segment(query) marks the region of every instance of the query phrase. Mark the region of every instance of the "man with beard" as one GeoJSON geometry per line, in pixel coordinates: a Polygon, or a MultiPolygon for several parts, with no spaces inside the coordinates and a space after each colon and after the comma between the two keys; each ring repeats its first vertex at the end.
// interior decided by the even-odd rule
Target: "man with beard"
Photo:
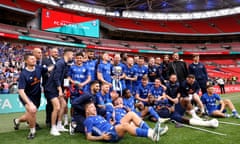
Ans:
{"type": "Polygon", "coordinates": [[[111,114],[113,110],[112,101],[110,94],[110,88],[108,84],[103,83],[101,86],[101,90],[96,94],[96,106],[98,114],[104,116],[106,113],[106,120],[109,121],[110,121],[112,114],[111,114]]]}
{"type": "Polygon", "coordinates": [[[84,109],[85,104],[89,103],[90,102],[94,103],[95,106],[97,106],[97,103],[96,96],[100,89],[100,86],[99,81],[95,80],[90,82],[90,92],[80,93],[79,93],[77,88],[76,91],[77,89],[76,93],[73,93],[71,97],[71,104],[73,109],[72,120],[72,121],[70,125],[70,132],[79,132],[83,133],[84,131],[84,127],[83,123],[85,119],[85,107],[84,109]],[[76,124],[76,126],[73,125],[76,124]]]}
{"type": "Polygon", "coordinates": [[[169,55],[164,55],[163,60],[163,62],[161,64],[162,72],[162,76],[164,80],[164,82],[165,82],[169,80],[169,71],[168,67],[169,63],[169,55]]]}
{"type": "Polygon", "coordinates": [[[97,80],[96,73],[96,69],[97,61],[99,60],[95,59],[94,52],[93,50],[88,50],[87,52],[88,60],[86,64],[90,72],[91,76],[91,81],[96,80],[97,80]]]}
{"type": "Polygon", "coordinates": [[[205,112],[203,104],[200,99],[200,97],[198,93],[199,93],[200,87],[198,83],[195,79],[195,76],[191,74],[189,74],[186,79],[186,80],[181,83],[181,88],[180,86],[181,92],[181,97],[188,99],[193,102],[194,102],[198,105],[199,111],[200,109],[201,114],[205,114],[205,112]]]}
{"type": "MultiPolygon", "coordinates": [[[[120,90],[122,94],[122,90],[126,88],[125,79],[126,74],[125,73],[126,69],[125,71],[125,66],[121,61],[121,59],[120,54],[115,54],[113,60],[112,68],[110,69],[112,69],[111,72],[113,76],[113,80],[114,78],[116,82],[116,80],[119,81],[119,86],[121,90],[120,90]],[[120,72],[118,77],[117,79],[116,75],[114,71],[116,70],[113,70],[117,67],[121,68],[121,74],[120,72]]],[[[117,90],[115,89],[114,88],[114,84],[113,86],[113,90],[117,90]]]]}
{"type": "Polygon", "coordinates": [[[66,104],[67,106],[63,91],[64,90],[63,86],[65,74],[67,73],[68,69],[68,62],[72,61],[73,57],[73,51],[70,49],[65,49],[64,51],[63,58],[62,58],[59,60],[57,62],[54,69],[51,73],[48,80],[45,85],[44,89],[45,93],[45,97],[52,103],[53,107],[53,109],[51,117],[51,126],[50,134],[54,136],[58,136],[61,134],[58,132],[62,131],[66,131],[68,130],[64,128],[62,124],[62,118],[65,110],[66,104]],[[57,121],[57,125],[56,123],[57,121]]]}
{"type": "Polygon", "coordinates": [[[168,67],[169,73],[169,75],[174,74],[178,75],[177,76],[177,78],[180,83],[185,80],[188,74],[188,71],[187,66],[185,62],[179,60],[179,54],[176,52],[172,55],[173,61],[169,63],[168,67]]]}
{"type": "Polygon", "coordinates": [[[86,65],[83,64],[83,60],[84,56],[83,53],[77,53],[75,57],[75,64],[71,66],[68,72],[68,79],[69,79],[71,83],[76,85],[81,89],[84,91],[88,91],[87,86],[91,79],[90,73],[89,70],[86,65]]]}
{"type": "MultiPolygon", "coordinates": [[[[58,49],[56,48],[52,48],[51,50],[50,48],[50,53],[49,57],[48,57],[44,59],[43,58],[42,65],[45,66],[55,65],[58,59],[58,49]]],[[[46,119],[45,121],[47,126],[50,126],[51,124],[51,115],[53,108],[53,107],[50,101],[47,101],[46,108],[46,119]]],[[[46,73],[43,77],[43,87],[46,84],[47,80],[50,75],[50,73],[46,73]]]]}

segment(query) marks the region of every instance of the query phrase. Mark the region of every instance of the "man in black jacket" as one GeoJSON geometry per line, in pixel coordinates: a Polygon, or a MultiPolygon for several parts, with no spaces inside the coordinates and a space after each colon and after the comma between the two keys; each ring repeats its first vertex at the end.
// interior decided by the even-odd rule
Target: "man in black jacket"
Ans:
{"type": "Polygon", "coordinates": [[[179,54],[176,52],[172,55],[173,61],[169,63],[168,68],[169,72],[169,76],[173,74],[176,74],[177,76],[177,78],[180,83],[185,80],[188,74],[188,71],[187,66],[185,62],[179,60],[179,54]]]}

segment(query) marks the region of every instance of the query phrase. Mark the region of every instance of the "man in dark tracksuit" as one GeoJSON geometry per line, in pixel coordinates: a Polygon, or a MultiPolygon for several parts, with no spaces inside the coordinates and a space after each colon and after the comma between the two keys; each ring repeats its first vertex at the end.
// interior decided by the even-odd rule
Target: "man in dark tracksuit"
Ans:
{"type": "Polygon", "coordinates": [[[170,75],[169,80],[166,84],[167,89],[166,92],[167,97],[168,95],[169,103],[172,105],[177,104],[179,101],[179,99],[181,95],[180,87],[180,83],[177,80],[177,76],[175,74],[171,74],[173,75],[170,75]]]}
{"type": "Polygon", "coordinates": [[[50,134],[54,136],[59,136],[61,131],[67,131],[62,124],[62,118],[66,105],[66,101],[64,98],[63,87],[64,83],[64,79],[66,74],[68,70],[68,62],[72,61],[73,57],[73,53],[72,49],[64,49],[64,51],[63,58],[59,59],[56,63],[53,71],[51,72],[49,77],[44,87],[44,94],[48,101],[52,101],[51,102],[53,106],[53,110],[51,116],[51,127],[50,134]],[[57,124],[56,122],[57,120],[57,124]]]}
{"type": "Polygon", "coordinates": [[[76,88],[77,91],[75,92],[71,92],[71,103],[73,110],[72,117],[72,121],[70,127],[70,132],[72,133],[77,132],[84,133],[84,127],[83,123],[85,119],[85,105],[90,102],[93,102],[95,105],[96,107],[96,93],[100,90],[100,86],[99,81],[95,80],[91,82],[90,83],[90,90],[89,92],[85,92],[81,94],[80,94],[76,88]],[[76,124],[76,126],[73,125],[76,124]]]}
{"type": "Polygon", "coordinates": [[[195,79],[195,76],[191,74],[189,74],[186,79],[186,80],[182,82],[180,87],[181,93],[181,97],[189,99],[191,101],[192,101],[196,102],[202,114],[204,114],[205,110],[204,112],[204,107],[202,103],[198,94],[200,89],[200,87],[198,83],[195,79]]]}
{"type": "Polygon", "coordinates": [[[180,83],[185,80],[188,74],[188,71],[187,66],[185,62],[179,60],[179,55],[178,53],[174,53],[172,57],[173,57],[173,62],[170,62],[168,66],[169,74],[169,76],[173,74],[176,74],[177,76],[177,78],[180,83]]]}
{"type": "Polygon", "coordinates": [[[193,57],[193,63],[189,65],[189,74],[191,74],[195,75],[196,81],[198,82],[201,89],[202,93],[203,94],[207,92],[206,89],[206,84],[208,80],[208,77],[206,69],[203,63],[199,62],[199,54],[194,54],[193,57]]]}

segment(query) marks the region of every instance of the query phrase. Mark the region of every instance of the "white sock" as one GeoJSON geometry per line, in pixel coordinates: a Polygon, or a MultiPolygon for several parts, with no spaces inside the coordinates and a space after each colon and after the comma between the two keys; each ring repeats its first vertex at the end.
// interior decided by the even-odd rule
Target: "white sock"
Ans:
{"type": "Polygon", "coordinates": [[[68,124],[68,114],[64,114],[64,124],[68,124]]]}
{"type": "Polygon", "coordinates": [[[57,129],[57,126],[56,125],[52,125],[51,128],[53,129],[57,129]]]}
{"type": "Polygon", "coordinates": [[[57,127],[61,127],[62,125],[62,121],[58,121],[57,123],[57,127]]]}
{"type": "Polygon", "coordinates": [[[20,119],[15,119],[15,121],[18,125],[20,123],[19,120],[20,119]]]}
{"type": "Polygon", "coordinates": [[[148,131],[148,138],[152,138],[153,136],[153,129],[149,128],[148,131]]]}
{"type": "Polygon", "coordinates": [[[30,128],[30,132],[34,134],[36,133],[36,131],[35,126],[34,128],[30,128]]]}
{"type": "Polygon", "coordinates": [[[196,114],[194,109],[193,108],[190,112],[190,113],[192,116],[192,118],[200,120],[203,120],[198,116],[196,115],[198,114],[196,114]]]}

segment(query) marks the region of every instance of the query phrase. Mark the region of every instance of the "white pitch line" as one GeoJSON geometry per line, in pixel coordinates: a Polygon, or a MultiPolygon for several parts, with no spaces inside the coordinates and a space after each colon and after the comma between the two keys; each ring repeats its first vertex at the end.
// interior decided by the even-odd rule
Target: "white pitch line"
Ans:
{"type": "Polygon", "coordinates": [[[240,124],[238,123],[227,122],[223,121],[219,121],[219,123],[232,125],[239,126],[240,126],[240,124]]]}
{"type": "Polygon", "coordinates": [[[190,125],[185,124],[174,121],[171,122],[174,122],[175,124],[179,124],[184,126],[185,127],[193,129],[202,131],[214,134],[223,136],[227,136],[227,134],[213,131],[201,128],[192,126],[190,125]]]}

